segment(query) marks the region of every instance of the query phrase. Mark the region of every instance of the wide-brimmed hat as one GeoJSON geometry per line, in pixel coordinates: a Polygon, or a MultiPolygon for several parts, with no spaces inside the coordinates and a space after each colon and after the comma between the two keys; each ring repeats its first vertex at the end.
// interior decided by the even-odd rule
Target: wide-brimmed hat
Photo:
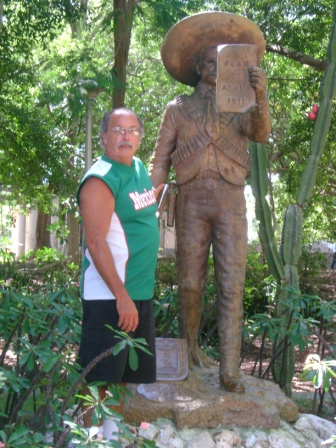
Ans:
{"type": "Polygon", "coordinates": [[[175,79],[184,84],[194,86],[198,83],[199,77],[194,70],[194,65],[197,55],[202,48],[216,46],[224,44],[254,44],[258,47],[257,54],[257,62],[260,63],[265,51],[265,41],[262,33],[258,26],[250,20],[244,17],[230,13],[222,12],[202,12],[185,18],[178,22],[168,31],[161,48],[161,57],[166,69],[175,79]]]}

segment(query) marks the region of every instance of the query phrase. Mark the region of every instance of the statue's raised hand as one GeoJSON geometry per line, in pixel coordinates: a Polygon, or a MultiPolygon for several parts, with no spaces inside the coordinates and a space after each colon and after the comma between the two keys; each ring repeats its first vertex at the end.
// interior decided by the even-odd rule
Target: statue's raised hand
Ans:
{"type": "Polygon", "coordinates": [[[266,75],[264,71],[259,67],[250,67],[249,70],[249,78],[251,86],[255,89],[257,98],[259,97],[263,98],[266,92],[266,75]]]}

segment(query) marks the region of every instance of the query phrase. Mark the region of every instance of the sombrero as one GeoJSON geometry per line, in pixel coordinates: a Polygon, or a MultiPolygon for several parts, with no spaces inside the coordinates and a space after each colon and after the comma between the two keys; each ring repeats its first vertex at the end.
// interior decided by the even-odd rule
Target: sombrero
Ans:
{"type": "Polygon", "coordinates": [[[257,55],[257,62],[260,63],[265,51],[265,41],[262,33],[258,26],[250,20],[244,17],[230,13],[222,12],[203,12],[184,18],[177,23],[168,31],[161,48],[161,57],[165,67],[170,75],[180,82],[187,85],[194,86],[197,84],[199,77],[194,71],[194,65],[197,54],[202,48],[216,46],[223,44],[254,44],[258,46],[257,55]]]}

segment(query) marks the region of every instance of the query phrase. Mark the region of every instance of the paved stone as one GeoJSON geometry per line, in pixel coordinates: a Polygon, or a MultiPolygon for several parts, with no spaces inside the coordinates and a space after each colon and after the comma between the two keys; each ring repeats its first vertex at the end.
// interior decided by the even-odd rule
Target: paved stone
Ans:
{"type": "MultiPolygon", "coordinates": [[[[323,446],[330,448],[335,445],[333,441],[326,442],[336,431],[336,424],[313,415],[307,414],[300,414],[296,423],[289,423],[281,420],[278,429],[246,428],[233,425],[227,426],[219,426],[215,428],[192,428],[186,427],[178,429],[172,421],[160,418],[151,423],[145,421],[139,426],[127,425],[130,431],[139,443],[145,439],[155,442],[157,448],[319,448],[323,446]]],[[[130,448],[134,446],[131,442],[120,437],[119,442],[121,448],[130,448]]],[[[67,448],[84,448],[82,444],[69,444],[67,448]]]]}
{"type": "Polygon", "coordinates": [[[307,414],[300,414],[296,423],[292,424],[281,420],[278,429],[245,428],[232,425],[228,427],[220,426],[216,428],[190,428],[186,427],[179,430],[172,421],[164,419],[158,419],[152,423],[146,424],[146,428],[141,435],[149,440],[154,440],[158,448],[318,448],[323,446],[331,448],[332,442],[326,443],[332,434],[336,434],[336,424],[315,416],[307,414]],[[150,437],[155,434],[153,438],[150,437]]]}

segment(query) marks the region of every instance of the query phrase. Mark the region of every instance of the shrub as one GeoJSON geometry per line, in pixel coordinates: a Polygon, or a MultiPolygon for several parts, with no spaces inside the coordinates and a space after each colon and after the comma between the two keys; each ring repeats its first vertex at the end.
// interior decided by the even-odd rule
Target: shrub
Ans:
{"type": "MultiPolygon", "coordinates": [[[[81,312],[77,288],[69,283],[59,289],[45,285],[41,287],[31,286],[14,289],[11,285],[0,290],[0,338],[4,343],[0,359],[0,370],[2,374],[1,405],[1,417],[3,429],[1,436],[11,447],[22,446],[43,446],[43,439],[48,427],[59,427],[65,398],[71,384],[78,378],[75,361],[80,332],[80,323],[81,312]]],[[[74,396],[67,400],[74,405],[74,396]]]]}
{"type": "MultiPolygon", "coordinates": [[[[80,373],[76,361],[81,329],[80,325],[82,313],[77,281],[78,272],[73,265],[65,267],[63,261],[49,259],[54,271],[45,276],[49,268],[43,264],[43,279],[48,278],[53,282],[47,283],[41,280],[40,270],[36,271],[31,267],[34,277],[28,276],[26,272],[20,277],[15,275],[15,266],[13,270],[15,279],[8,279],[0,285],[0,439],[9,448],[51,447],[60,448],[66,446],[73,435],[73,442],[83,447],[114,447],[117,442],[100,441],[95,435],[94,427],[89,435],[79,423],[82,416],[81,407],[81,400],[95,407],[95,417],[114,415],[107,405],[119,403],[120,393],[125,397],[130,394],[127,389],[116,386],[109,389],[111,396],[102,402],[97,398],[96,385],[92,385],[92,396],[79,397],[78,392],[89,370],[99,361],[97,357],[84,372],[80,373]],[[63,284],[56,284],[59,277],[63,280],[63,284]],[[19,282],[20,278],[24,280],[22,286],[19,282]]],[[[130,346],[130,361],[133,367],[137,369],[137,357],[134,348],[146,350],[141,340],[133,340],[122,332],[118,332],[121,340],[109,353],[105,352],[99,357],[108,356],[123,348],[126,344],[130,346]]],[[[130,432],[125,424],[121,422],[120,426],[124,438],[133,442],[136,438],[130,432]]],[[[133,446],[152,447],[154,443],[144,440],[133,446]]]]}

